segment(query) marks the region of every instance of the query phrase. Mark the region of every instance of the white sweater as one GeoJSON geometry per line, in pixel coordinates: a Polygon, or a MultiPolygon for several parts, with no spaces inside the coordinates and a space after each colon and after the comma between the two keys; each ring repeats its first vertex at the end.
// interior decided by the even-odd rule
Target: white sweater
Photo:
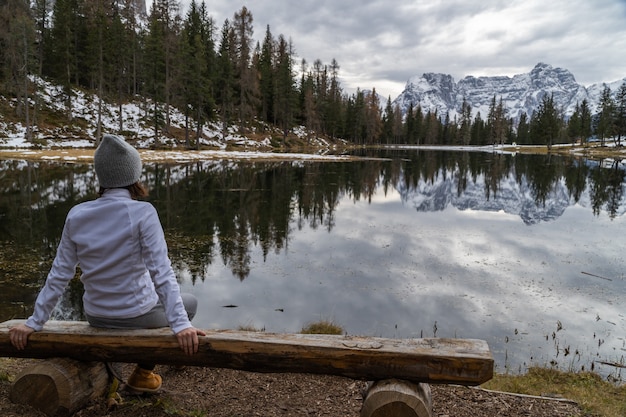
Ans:
{"type": "Polygon", "coordinates": [[[164,307],[171,329],[175,333],[192,326],[183,305],[178,284],[168,256],[164,234],[156,210],[150,203],[133,200],[126,189],[112,189],[107,191],[98,199],[76,205],[68,213],[57,253],[45,284],[37,298],[33,314],[25,324],[39,332],[48,319],[59,298],[74,275],[78,264],[82,270],[81,280],[85,289],[83,300],[85,312],[93,317],[133,318],[146,313],[153,308],[160,299],[164,307]]]}

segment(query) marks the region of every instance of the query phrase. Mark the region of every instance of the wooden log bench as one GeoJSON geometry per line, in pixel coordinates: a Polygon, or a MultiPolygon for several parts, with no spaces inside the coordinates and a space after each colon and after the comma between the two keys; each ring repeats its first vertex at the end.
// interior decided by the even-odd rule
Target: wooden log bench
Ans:
{"type": "Polygon", "coordinates": [[[92,328],[87,322],[49,321],[42,331],[33,333],[26,348],[20,351],[11,346],[8,330],[25,320],[10,320],[0,324],[0,357],[12,357],[49,359],[21,372],[14,382],[11,391],[11,399],[40,409],[49,415],[71,414],[91,399],[105,395],[108,385],[108,376],[103,362],[151,362],[166,365],[213,367],[265,373],[303,373],[336,375],[370,382],[361,412],[361,417],[432,417],[432,403],[429,384],[480,385],[493,377],[493,358],[486,342],[481,340],[436,338],[394,339],[370,337],[298,334],[284,334],[223,330],[208,330],[206,336],[200,337],[199,352],[191,357],[183,353],[169,328],[137,330],[115,330],[92,328]]]}

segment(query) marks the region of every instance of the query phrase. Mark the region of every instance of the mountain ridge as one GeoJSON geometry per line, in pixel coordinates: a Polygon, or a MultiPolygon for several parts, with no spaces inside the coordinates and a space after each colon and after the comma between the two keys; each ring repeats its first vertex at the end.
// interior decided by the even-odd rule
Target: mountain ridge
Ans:
{"type": "Polygon", "coordinates": [[[451,75],[439,73],[427,73],[409,78],[402,93],[391,104],[400,108],[402,114],[406,114],[412,104],[414,108],[419,105],[424,113],[436,111],[443,120],[448,114],[451,120],[458,117],[464,100],[471,106],[473,118],[479,113],[484,121],[487,117],[490,105],[495,95],[497,102],[501,98],[509,116],[517,122],[523,112],[529,117],[539,106],[544,94],[553,94],[556,105],[568,119],[574,112],[577,104],[586,99],[593,114],[597,112],[600,96],[605,85],[609,86],[614,95],[622,83],[626,82],[626,77],[620,80],[598,83],[587,86],[577,83],[573,74],[566,69],[539,62],[530,72],[511,76],[475,76],[469,75],[456,82],[451,75]]]}

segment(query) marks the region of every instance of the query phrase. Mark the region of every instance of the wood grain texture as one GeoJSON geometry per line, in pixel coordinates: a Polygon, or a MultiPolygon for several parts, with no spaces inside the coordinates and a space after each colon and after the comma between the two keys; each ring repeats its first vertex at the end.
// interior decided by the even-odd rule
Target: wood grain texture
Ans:
{"type": "Polygon", "coordinates": [[[66,357],[84,361],[127,362],[152,362],[162,364],[215,367],[269,373],[306,373],[335,375],[364,380],[398,379],[415,382],[480,385],[493,377],[493,358],[486,341],[473,339],[422,338],[414,339],[392,339],[371,337],[295,334],[283,334],[222,330],[206,330],[208,336],[200,337],[200,349],[196,355],[188,356],[182,352],[169,328],[133,330],[116,330],[92,328],[87,322],[49,321],[41,332],[32,333],[26,349],[19,351],[10,344],[8,330],[24,320],[11,320],[0,324],[0,356],[37,358],[66,357]]]}
{"type": "Polygon", "coordinates": [[[91,400],[98,398],[103,398],[107,390],[109,378],[104,363],[100,362],[83,362],[65,358],[55,358],[39,362],[23,370],[16,378],[11,388],[10,397],[12,402],[28,405],[42,411],[47,415],[56,417],[69,416],[81,408],[91,400]]]}
{"type": "Polygon", "coordinates": [[[427,383],[415,383],[394,379],[373,382],[370,384],[361,410],[360,417],[432,417],[432,399],[430,387],[427,383]]]}

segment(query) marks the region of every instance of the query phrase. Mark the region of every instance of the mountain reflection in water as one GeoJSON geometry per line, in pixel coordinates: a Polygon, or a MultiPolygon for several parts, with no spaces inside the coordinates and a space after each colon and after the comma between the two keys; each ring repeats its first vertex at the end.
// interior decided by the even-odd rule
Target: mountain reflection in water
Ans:
{"type": "MultiPolygon", "coordinates": [[[[618,161],[605,168],[596,162],[573,158],[460,152],[390,150],[363,152],[364,159],[350,162],[256,162],[229,160],[173,164],[145,164],[144,177],[165,228],[172,260],[184,290],[197,294],[201,303],[194,324],[204,328],[254,327],[274,332],[297,332],[310,321],[333,320],[351,334],[391,337],[459,337],[486,339],[494,353],[498,371],[518,372],[533,364],[551,364],[567,370],[592,370],[621,380],[620,368],[604,363],[624,364],[626,323],[622,306],[625,290],[623,253],[624,219],[624,168],[618,161]]],[[[0,318],[23,317],[32,310],[32,301],[45,277],[58,242],[65,214],[74,203],[95,197],[97,182],[89,165],[15,161],[0,161],[0,241],[5,259],[19,258],[1,284],[0,318]]],[[[81,318],[80,284],[74,282],[55,314],[63,318],[81,318]]]]}

